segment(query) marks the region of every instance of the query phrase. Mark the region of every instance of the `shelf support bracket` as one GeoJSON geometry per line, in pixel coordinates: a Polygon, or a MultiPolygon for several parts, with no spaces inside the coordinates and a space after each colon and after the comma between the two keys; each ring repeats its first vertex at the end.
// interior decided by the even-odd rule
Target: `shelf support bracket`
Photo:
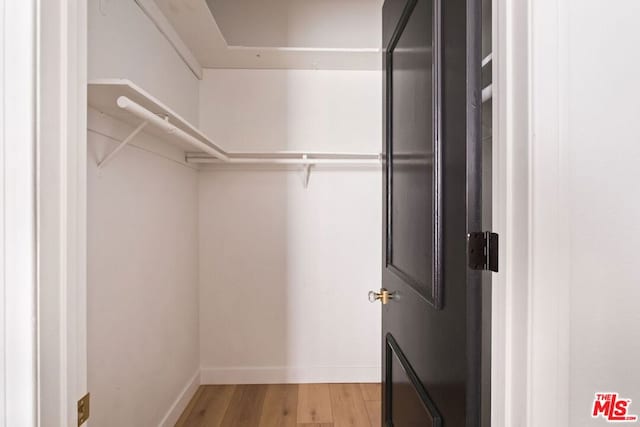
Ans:
{"type": "Polygon", "coordinates": [[[308,158],[308,157],[305,153],[302,157],[303,163],[304,161],[303,170],[304,171],[303,182],[304,188],[307,190],[310,177],[310,175],[312,164],[311,164],[307,162],[308,158]]]}
{"type": "Polygon", "coordinates": [[[144,121],[139,125],[114,149],[101,161],[98,164],[98,169],[101,169],[107,165],[119,151],[132,141],[138,133],[142,131],[148,123],[148,121],[144,121]]]}

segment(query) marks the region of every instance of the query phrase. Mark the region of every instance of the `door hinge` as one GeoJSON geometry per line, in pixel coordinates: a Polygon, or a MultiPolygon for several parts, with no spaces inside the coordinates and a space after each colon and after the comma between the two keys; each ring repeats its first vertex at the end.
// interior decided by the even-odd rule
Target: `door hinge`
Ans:
{"type": "Polygon", "coordinates": [[[90,393],[88,393],[80,399],[77,403],[77,410],[78,426],[80,426],[87,421],[90,415],[90,393]]]}
{"type": "Polygon", "coordinates": [[[468,234],[467,239],[467,244],[469,268],[476,270],[486,270],[496,272],[498,272],[498,234],[490,232],[473,232],[468,234]]]}

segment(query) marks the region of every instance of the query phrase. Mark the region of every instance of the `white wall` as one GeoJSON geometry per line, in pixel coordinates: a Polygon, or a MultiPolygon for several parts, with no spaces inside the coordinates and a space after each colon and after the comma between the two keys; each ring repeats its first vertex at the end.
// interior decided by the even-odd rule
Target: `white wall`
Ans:
{"type": "Polygon", "coordinates": [[[381,152],[381,73],[377,71],[281,70],[240,70],[206,69],[201,83],[200,102],[201,129],[228,150],[264,150],[356,151],[381,152]]]}
{"type": "MultiPolygon", "coordinates": [[[[133,146],[127,147],[100,172],[95,164],[131,131],[131,127],[89,109],[88,190],[88,379],[92,410],[91,421],[94,426],[134,426],[173,425],[199,382],[198,269],[198,216],[197,171],[185,165],[180,152],[145,134],[138,135],[133,146]]],[[[132,0],[89,1],[89,79],[117,77],[130,79],[166,103],[190,121],[197,122],[198,98],[198,81],[167,41],[132,0]]]]}
{"type": "MultiPolygon", "coordinates": [[[[268,169],[254,170],[245,167],[200,171],[200,321],[203,382],[246,382],[369,381],[380,380],[380,306],[367,302],[367,292],[380,284],[381,177],[378,169],[320,169],[312,172],[308,190],[303,188],[301,173],[296,170],[268,169]]],[[[224,70],[207,70],[202,84],[200,111],[203,130],[224,146],[233,150],[261,150],[294,149],[380,152],[381,145],[380,72],[224,70]]]]}
{"type": "MultiPolygon", "coordinates": [[[[150,426],[159,424],[197,372],[199,365],[198,340],[197,171],[168,158],[147,152],[137,147],[125,148],[104,170],[98,171],[96,164],[115,143],[112,139],[90,131],[89,137],[88,180],[88,309],[89,387],[92,397],[92,425],[150,426]]],[[[119,134],[119,123],[109,123],[114,127],[110,134],[119,134]]],[[[100,118],[90,114],[90,127],[100,118]]]]}
{"type": "Polygon", "coordinates": [[[638,185],[639,139],[640,85],[636,71],[640,63],[636,45],[640,8],[634,0],[622,0],[606,7],[596,0],[531,1],[530,37],[531,129],[529,151],[519,156],[530,156],[529,189],[530,214],[529,279],[528,401],[527,417],[529,426],[585,427],[606,425],[606,420],[591,418],[595,392],[619,392],[622,398],[633,400],[629,413],[640,415],[640,374],[637,367],[640,356],[640,313],[636,305],[640,295],[637,248],[640,244],[638,185]]]}
{"type": "Polygon", "coordinates": [[[637,368],[640,357],[640,309],[640,272],[638,268],[638,248],[640,244],[640,204],[638,188],[640,153],[640,82],[637,71],[640,63],[637,47],[640,7],[635,0],[623,0],[608,8],[594,0],[569,0],[566,26],[569,76],[566,80],[568,100],[566,121],[569,150],[569,170],[571,234],[571,302],[570,414],[571,426],[578,427],[603,425],[603,419],[591,420],[590,413],[595,392],[618,391],[623,397],[633,399],[630,412],[640,416],[640,372],[637,368]]]}

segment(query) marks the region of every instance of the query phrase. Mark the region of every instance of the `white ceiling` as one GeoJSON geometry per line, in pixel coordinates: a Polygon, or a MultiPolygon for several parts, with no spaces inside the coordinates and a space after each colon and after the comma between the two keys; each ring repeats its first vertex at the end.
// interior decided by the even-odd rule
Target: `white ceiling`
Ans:
{"type": "Polygon", "coordinates": [[[206,0],[225,38],[230,45],[247,46],[337,48],[376,48],[380,46],[381,10],[380,1],[374,0],[206,0]]]}
{"type": "Polygon", "coordinates": [[[154,0],[158,6],[203,67],[210,68],[286,68],[309,69],[379,69],[381,64],[380,52],[381,36],[381,16],[382,0],[154,0]]]}

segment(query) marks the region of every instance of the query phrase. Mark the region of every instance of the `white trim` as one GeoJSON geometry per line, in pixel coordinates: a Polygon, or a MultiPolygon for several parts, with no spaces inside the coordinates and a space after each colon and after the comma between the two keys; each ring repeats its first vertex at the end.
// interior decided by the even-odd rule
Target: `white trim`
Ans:
{"type": "Polygon", "coordinates": [[[494,113],[494,163],[496,172],[494,186],[494,225],[501,237],[501,272],[494,277],[494,295],[492,359],[492,426],[565,427],[569,424],[568,404],[569,380],[570,239],[568,222],[570,210],[567,183],[569,164],[566,131],[566,82],[568,78],[566,35],[568,21],[566,1],[544,0],[494,0],[494,54],[493,77],[496,93],[493,99],[494,113]]]}
{"type": "Polygon", "coordinates": [[[159,427],[173,427],[177,422],[196,392],[201,383],[200,378],[200,372],[199,368],[190,379],[169,409],[167,413],[159,424],[159,427]]]}
{"type": "Polygon", "coordinates": [[[150,19],[156,26],[160,32],[169,42],[184,62],[198,79],[202,81],[203,75],[203,71],[202,67],[192,52],[179,35],[155,2],[152,0],[134,0],[141,9],[150,19]]]}
{"type": "Polygon", "coordinates": [[[201,371],[201,384],[273,384],[296,383],[359,383],[380,382],[381,368],[377,366],[366,367],[356,366],[286,367],[279,366],[275,367],[204,367],[201,371]]]}
{"type": "Polygon", "coordinates": [[[87,392],[86,303],[86,144],[87,121],[86,84],[87,0],[68,0],[59,2],[40,1],[38,56],[38,211],[38,370],[40,406],[40,419],[43,425],[77,426],[77,400],[87,392]]]}
{"type": "Polygon", "coordinates": [[[530,279],[529,273],[530,257],[530,184],[529,84],[529,3],[518,0],[493,0],[492,66],[495,94],[493,98],[493,211],[494,228],[500,235],[500,272],[494,276],[493,285],[492,342],[492,426],[499,427],[526,426],[528,407],[528,318],[530,279]]]}
{"type": "Polygon", "coordinates": [[[33,0],[13,1],[0,0],[0,364],[0,427],[20,426],[31,427],[37,424],[36,343],[35,318],[36,314],[36,280],[35,151],[36,139],[35,126],[36,108],[35,97],[37,84],[35,75],[37,2],[33,0]]]}
{"type": "Polygon", "coordinates": [[[527,420],[527,426],[563,427],[569,425],[569,406],[570,284],[570,210],[568,188],[568,140],[566,136],[568,64],[569,53],[566,48],[568,24],[566,0],[535,0],[530,3],[530,125],[530,245],[528,391],[529,398],[527,420]]]}

